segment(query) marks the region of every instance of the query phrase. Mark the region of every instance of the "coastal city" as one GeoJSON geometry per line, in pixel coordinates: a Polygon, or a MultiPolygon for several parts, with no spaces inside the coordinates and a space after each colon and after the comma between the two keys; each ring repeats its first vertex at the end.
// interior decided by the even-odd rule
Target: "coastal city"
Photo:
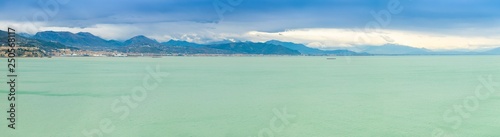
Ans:
{"type": "MultiPolygon", "coordinates": [[[[163,56],[203,56],[207,57],[212,56],[284,56],[282,55],[271,55],[249,54],[191,54],[169,53],[165,54],[151,53],[125,53],[117,51],[104,51],[82,50],[62,49],[52,50],[48,52],[37,47],[17,47],[17,53],[21,53],[17,57],[37,57],[41,58],[62,57],[148,57],[159,58],[163,56]]],[[[8,47],[4,46],[0,46],[0,53],[1,51],[0,57],[7,57],[7,52],[8,47]]]]}
{"type": "MultiPolygon", "coordinates": [[[[18,57],[117,57],[138,56],[145,56],[142,54],[127,54],[115,51],[99,51],[81,50],[61,49],[53,50],[48,52],[44,50],[42,50],[37,47],[17,47],[17,53],[20,53],[18,57]]],[[[1,52],[0,57],[7,57],[7,52],[8,47],[2,46],[0,49],[1,52]]]]}

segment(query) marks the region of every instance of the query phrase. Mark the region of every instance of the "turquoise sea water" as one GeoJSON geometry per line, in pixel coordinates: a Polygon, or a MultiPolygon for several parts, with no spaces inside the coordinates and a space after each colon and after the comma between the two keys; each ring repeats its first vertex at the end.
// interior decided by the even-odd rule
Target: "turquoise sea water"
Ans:
{"type": "MultiPolygon", "coordinates": [[[[0,112],[0,137],[84,137],[82,132],[99,130],[104,136],[117,137],[266,137],[363,137],[367,136],[384,137],[424,137],[439,133],[462,137],[500,136],[500,84],[495,82],[500,80],[500,56],[377,56],[373,57],[339,57],[335,60],[328,60],[324,57],[175,57],[153,58],[19,58],[18,66],[17,113],[16,130],[7,129],[6,111],[0,112]],[[149,73],[147,67],[154,71],[158,66],[163,75],[149,73]],[[137,88],[147,88],[144,92],[132,92],[137,88]],[[144,86],[144,78],[150,86],[144,86]]],[[[0,108],[7,111],[7,84],[0,84],[0,108]]],[[[6,66],[6,59],[1,59],[2,65],[6,66]]],[[[6,82],[6,78],[2,72],[1,79],[6,82]]],[[[5,66],[1,71],[6,72],[5,66]]]]}

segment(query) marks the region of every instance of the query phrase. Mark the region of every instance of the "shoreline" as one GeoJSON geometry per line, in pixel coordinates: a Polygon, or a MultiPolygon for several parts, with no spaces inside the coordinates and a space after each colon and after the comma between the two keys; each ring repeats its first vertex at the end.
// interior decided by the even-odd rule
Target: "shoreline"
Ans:
{"type": "MultiPolygon", "coordinates": [[[[61,56],[41,57],[17,57],[20,58],[154,58],[173,57],[394,57],[398,56],[402,57],[423,56],[421,57],[430,56],[428,57],[437,56],[500,56],[500,55],[490,54],[492,55],[476,55],[464,54],[462,55],[354,55],[350,56],[340,55],[189,55],[175,56],[171,55],[159,56],[61,56]]],[[[9,58],[7,57],[0,57],[1,58],[9,58]]]]}

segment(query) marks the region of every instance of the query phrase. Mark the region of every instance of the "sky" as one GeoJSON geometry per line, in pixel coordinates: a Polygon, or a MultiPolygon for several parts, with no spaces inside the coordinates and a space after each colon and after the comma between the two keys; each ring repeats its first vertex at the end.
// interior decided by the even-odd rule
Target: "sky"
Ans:
{"type": "Polygon", "coordinates": [[[479,50],[500,47],[500,1],[490,0],[22,0],[0,0],[0,26],[17,28],[18,31],[33,34],[42,31],[52,31],[89,32],[105,39],[125,40],[137,35],[144,35],[161,42],[171,40],[181,40],[198,43],[207,43],[224,40],[264,42],[270,40],[286,41],[304,44],[310,47],[328,49],[346,48],[360,46],[378,46],[388,44],[393,44],[438,50],[460,49],[469,50],[479,50]]]}

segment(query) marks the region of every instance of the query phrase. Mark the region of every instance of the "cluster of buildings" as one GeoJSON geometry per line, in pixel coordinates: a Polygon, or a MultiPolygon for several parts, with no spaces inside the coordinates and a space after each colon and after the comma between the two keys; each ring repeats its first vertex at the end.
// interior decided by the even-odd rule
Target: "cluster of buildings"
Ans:
{"type": "Polygon", "coordinates": [[[51,52],[51,56],[60,57],[124,57],[128,56],[127,54],[115,51],[99,51],[81,50],[62,49],[58,49],[51,52]]]}
{"type": "MultiPolygon", "coordinates": [[[[15,50],[16,48],[17,57],[43,57],[47,56],[46,52],[42,50],[41,50],[37,47],[16,47],[15,50]]],[[[7,51],[12,48],[5,46],[1,46],[0,49],[0,57],[6,57],[8,56],[8,52],[7,51]]]]}
{"type": "MultiPolygon", "coordinates": [[[[17,58],[18,57],[70,57],[117,57],[138,56],[142,56],[142,54],[127,54],[115,51],[96,51],[82,50],[60,49],[49,51],[48,52],[44,50],[37,47],[16,47],[17,58]]],[[[11,48],[4,46],[0,46],[0,57],[7,57],[7,51],[11,48]]]]}

